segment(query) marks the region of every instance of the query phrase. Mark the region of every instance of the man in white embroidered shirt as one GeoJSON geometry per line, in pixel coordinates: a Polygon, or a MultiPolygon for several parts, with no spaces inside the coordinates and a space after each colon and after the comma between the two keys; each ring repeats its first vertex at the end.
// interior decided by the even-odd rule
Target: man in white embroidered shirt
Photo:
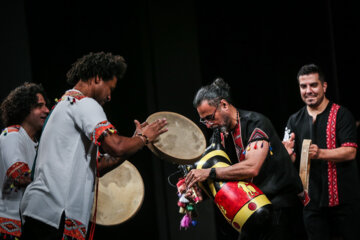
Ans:
{"type": "Polygon", "coordinates": [[[124,59],[120,56],[109,53],[99,52],[86,55],[76,61],[67,74],[67,81],[75,86],[64,94],[51,113],[44,128],[36,163],[34,179],[25,192],[21,205],[21,212],[24,217],[23,234],[21,239],[61,239],[65,236],[69,239],[85,239],[93,201],[94,178],[97,171],[101,174],[114,168],[120,164],[128,157],[144,147],[147,143],[152,141],[165,131],[166,120],[162,119],[150,124],[145,123],[141,124],[135,120],[136,130],[133,137],[119,136],[114,126],[109,123],[101,105],[111,100],[111,91],[116,87],[117,81],[123,77],[127,67],[124,59]],[[98,151],[101,144],[101,149],[115,158],[105,161],[97,160],[98,151]],[[69,228],[68,224],[74,227],[69,228]]]}
{"type": "Polygon", "coordinates": [[[1,114],[2,122],[6,127],[2,132],[0,136],[0,188],[0,239],[12,239],[20,237],[21,233],[21,224],[19,211],[19,207],[22,196],[26,186],[31,182],[30,174],[36,154],[38,144],[38,140],[42,127],[49,112],[46,103],[46,98],[44,90],[42,86],[34,83],[24,83],[11,91],[1,104],[1,114]]]}

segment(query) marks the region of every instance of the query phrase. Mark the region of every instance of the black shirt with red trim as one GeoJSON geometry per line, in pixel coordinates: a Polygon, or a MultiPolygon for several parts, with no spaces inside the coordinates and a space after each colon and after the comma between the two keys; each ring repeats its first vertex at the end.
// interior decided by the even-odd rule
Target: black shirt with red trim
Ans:
{"type": "Polygon", "coordinates": [[[257,142],[256,147],[261,149],[263,141],[268,141],[270,145],[270,149],[258,175],[252,179],[253,183],[262,190],[272,203],[275,208],[287,207],[299,204],[300,201],[297,194],[303,191],[301,180],[292,163],[290,157],[282,143],[271,122],[268,118],[261,114],[256,112],[242,110],[238,109],[240,121],[240,128],[234,132],[238,131],[239,132],[232,137],[230,135],[224,139],[225,148],[232,162],[235,163],[244,160],[245,155],[244,151],[256,151],[256,149],[246,149],[250,142],[257,142]]]}
{"type": "MultiPolygon", "coordinates": [[[[302,143],[304,139],[311,139],[313,144],[317,144],[320,149],[330,149],[337,148],[341,146],[353,147],[357,147],[356,127],[354,118],[349,110],[330,101],[324,111],[316,117],[315,123],[307,111],[306,106],[301,109],[296,113],[290,116],[285,130],[286,134],[293,132],[295,133],[295,147],[296,157],[295,166],[299,171],[302,143]]],[[[359,178],[357,170],[357,162],[353,160],[337,163],[332,163],[323,160],[313,159],[312,158],[310,168],[309,194],[310,198],[309,208],[315,208],[331,206],[358,201],[360,200],[360,193],[358,190],[360,186],[359,178]]]]}

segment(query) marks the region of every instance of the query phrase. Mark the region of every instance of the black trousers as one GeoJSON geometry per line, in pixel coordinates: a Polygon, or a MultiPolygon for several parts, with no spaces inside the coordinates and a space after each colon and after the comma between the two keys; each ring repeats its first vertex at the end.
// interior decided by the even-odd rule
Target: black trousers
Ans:
{"type": "Polygon", "coordinates": [[[38,220],[25,216],[25,218],[24,216],[25,222],[22,226],[22,234],[20,240],[62,240],[64,230],[65,218],[64,212],[62,215],[60,224],[58,229],[51,226],[38,220]]]}
{"type": "Polygon", "coordinates": [[[351,240],[358,240],[360,237],[360,223],[359,219],[360,213],[360,204],[356,203],[351,205],[342,205],[334,207],[327,207],[316,209],[312,209],[304,208],[304,221],[306,230],[310,240],[328,240],[332,239],[351,240]]]}
{"type": "Polygon", "coordinates": [[[220,240],[287,240],[305,240],[307,239],[304,227],[302,215],[303,207],[299,200],[299,205],[291,207],[286,207],[278,209],[272,209],[270,217],[263,223],[261,227],[257,228],[244,229],[240,234],[229,224],[217,209],[215,209],[215,213],[217,229],[217,239],[220,240]]]}
{"type": "Polygon", "coordinates": [[[305,240],[306,236],[301,216],[302,209],[295,207],[286,207],[277,209],[273,209],[272,215],[267,224],[260,229],[253,229],[240,233],[239,240],[305,240]]]}

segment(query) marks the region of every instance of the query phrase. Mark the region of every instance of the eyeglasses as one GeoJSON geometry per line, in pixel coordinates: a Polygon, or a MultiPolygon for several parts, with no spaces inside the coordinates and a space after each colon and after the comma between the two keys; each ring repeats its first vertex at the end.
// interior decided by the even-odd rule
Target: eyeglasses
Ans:
{"type": "Polygon", "coordinates": [[[210,122],[213,121],[214,121],[216,112],[218,108],[219,105],[218,104],[213,114],[205,116],[204,118],[200,118],[200,122],[206,125],[207,124],[213,125],[211,124],[214,124],[210,122]]]}

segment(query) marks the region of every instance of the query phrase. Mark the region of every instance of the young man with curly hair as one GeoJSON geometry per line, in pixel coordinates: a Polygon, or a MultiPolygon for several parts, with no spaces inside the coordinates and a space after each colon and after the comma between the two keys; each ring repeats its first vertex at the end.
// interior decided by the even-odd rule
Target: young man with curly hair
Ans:
{"type": "Polygon", "coordinates": [[[93,204],[95,174],[101,174],[114,168],[120,164],[131,155],[141,149],[148,143],[154,140],[165,131],[166,119],[161,119],[150,124],[146,123],[141,124],[135,119],[136,130],[134,136],[130,137],[120,136],[113,125],[109,122],[103,110],[102,105],[111,100],[111,93],[117,83],[124,75],[127,65],[122,57],[109,53],[99,52],[86,55],[76,61],[68,72],[67,77],[69,83],[75,86],[64,94],[52,111],[44,128],[38,154],[33,182],[26,189],[21,205],[21,212],[24,217],[24,222],[22,239],[78,239],[85,239],[92,206],[93,204]],[[102,150],[112,157],[98,158],[100,144],[102,150]]]}
{"type": "Polygon", "coordinates": [[[10,93],[1,104],[1,115],[3,123],[6,127],[2,132],[0,136],[0,184],[1,188],[0,195],[0,239],[13,239],[21,236],[21,224],[19,212],[19,205],[25,188],[31,181],[30,174],[36,153],[38,144],[38,137],[49,111],[46,104],[45,95],[44,91],[41,85],[30,83],[25,83],[12,91],[10,93]]]}

